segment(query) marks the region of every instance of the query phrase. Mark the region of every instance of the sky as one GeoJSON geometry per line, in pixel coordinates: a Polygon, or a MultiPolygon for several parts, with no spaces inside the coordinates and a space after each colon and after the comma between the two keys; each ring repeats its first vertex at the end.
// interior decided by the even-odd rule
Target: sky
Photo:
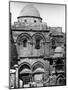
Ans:
{"type": "MultiPolygon", "coordinates": [[[[40,14],[40,17],[43,19],[42,22],[46,22],[48,26],[55,27],[62,27],[62,31],[65,32],[65,5],[61,5],[49,4],[43,3],[45,4],[37,3],[32,3],[34,7],[36,7],[40,14]]],[[[11,17],[12,24],[17,21],[17,17],[18,17],[20,12],[24,7],[24,6],[28,4],[29,3],[21,2],[10,2],[10,11],[12,14],[12,19],[11,17]]]]}

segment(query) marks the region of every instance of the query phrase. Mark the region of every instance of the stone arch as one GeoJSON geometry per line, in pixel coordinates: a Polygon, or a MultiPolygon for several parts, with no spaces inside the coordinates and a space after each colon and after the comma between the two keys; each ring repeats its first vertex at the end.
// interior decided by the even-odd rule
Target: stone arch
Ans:
{"type": "Polygon", "coordinates": [[[65,84],[65,80],[64,75],[58,75],[56,81],[57,81],[57,85],[64,85],[65,84]]]}
{"type": "Polygon", "coordinates": [[[35,62],[32,66],[33,78],[34,81],[40,83],[42,81],[44,81],[45,67],[45,66],[43,62],[39,61],[35,62]]]}
{"type": "Polygon", "coordinates": [[[32,39],[40,38],[41,39],[45,42],[45,38],[43,34],[39,33],[36,33],[32,35],[32,39]]]}
{"type": "Polygon", "coordinates": [[[45,71],[45,66],[43,62],[39,61],[38,61],[36,62],[32,65],[32,72],[39,67],[44,68],[45,71]]]}
{"type": "Polygon", "coordinates": [[[45,40],[45,38],[43,34],[39,33],[34,33],[36,34],[33,34],[32,38],[33,44],[35,49],[39,49],[44,46],[45,40]]]}
{"type": "Polygon", "coordinates": [[[53,39],[54,40],[56,44],[58,41],[59,40],[55,37],[53,37],[50,39],[52,44],[53,39]]]}
{"type": "Polygon", "coordinates": [[[29,63],[25,62],[23,62],[23,63],[19,65],[18,71],[19,73],[19,71],[21,67],[21,66],[26,65],[31,69],[31,65],[29,63]]]}
{"type": "MultiPolygon", "coordinates": [[[[32,77],[31,78],[31,73],[29,71],[31,71],[31,67],[29,63],[28,62],[24,62],[19,66],[18,73],[18,79],[20,80],[18,81],[24,82],[22,84],[23,87],[24,85],[29,83],[32,77]],[[23,71],[24,69],[24,73],[23,71]],[[27,71],[25,71],[26,69],[27,71]]],[[[22,83],[19,82],[19,86],[20,88],[20,84],[22,83]]]]}
{"type": "Polygon", "coordinates": [[[61,77],[64,78],[64,75],[61,74],[57,76],[57,79],[61,77]]]}
{"type": "Polygon", "coordinates": [[[26,39],[31,41],[32,39],[32,37],[27,33],[20,33],[22,34],[18,35],[16,42],[18,43],[24,39],[25,37],[26,39]]]}

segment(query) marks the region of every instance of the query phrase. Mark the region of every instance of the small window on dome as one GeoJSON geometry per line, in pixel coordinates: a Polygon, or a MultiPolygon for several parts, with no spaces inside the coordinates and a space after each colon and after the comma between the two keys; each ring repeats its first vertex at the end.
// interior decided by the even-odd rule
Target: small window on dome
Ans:
{"type": "Polygon", "coordinates": [[[38,21],[34,20],[35,23],[38,21]]]}
{"type": "Polygon", "coordinates": [[[24,21],[25,22],[27,22],[26,18],[24,21]]]}

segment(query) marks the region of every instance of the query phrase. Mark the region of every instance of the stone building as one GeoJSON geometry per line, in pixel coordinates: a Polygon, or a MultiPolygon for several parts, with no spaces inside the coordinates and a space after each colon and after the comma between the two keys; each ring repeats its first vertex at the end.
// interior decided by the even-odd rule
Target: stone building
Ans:
{"type": "Polygon", "coordinates": [[[29,4],[22,9],[18,17],[17,16],[18,21],[13,23],[15,24],[13,25],[11,25],[11,18],[12,14],[10,12],[10,88],[16,88],[33,87],[37,87],[44,86],[65,85],[65,76],[66,78],[65,69],[65,39],[65,35],[62,31],[62,27],[49,27],[46,22],[42,22],[42,17],[41,19],[39,11],[33,6],[34,5],[29,4]]]}

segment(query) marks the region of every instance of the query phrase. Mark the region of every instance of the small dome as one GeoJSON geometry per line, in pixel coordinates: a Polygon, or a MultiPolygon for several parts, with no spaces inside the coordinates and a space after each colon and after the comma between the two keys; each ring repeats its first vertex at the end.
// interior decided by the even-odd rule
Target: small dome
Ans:
{"type": "Polygon", "coordinates": [[[62,52],[63,52],[63,48],[61,47],[57,47],[55,50],[55,52],[59,52],[57,53],[62,52]]]}
{"type": "Polygon", "coordinates": [[[19,17],[24,16],[31,16],[40,17],[39,11],[33,6],[33,5],[29,4],[25,6],[21,11],[19,15],[19,17]]]}

